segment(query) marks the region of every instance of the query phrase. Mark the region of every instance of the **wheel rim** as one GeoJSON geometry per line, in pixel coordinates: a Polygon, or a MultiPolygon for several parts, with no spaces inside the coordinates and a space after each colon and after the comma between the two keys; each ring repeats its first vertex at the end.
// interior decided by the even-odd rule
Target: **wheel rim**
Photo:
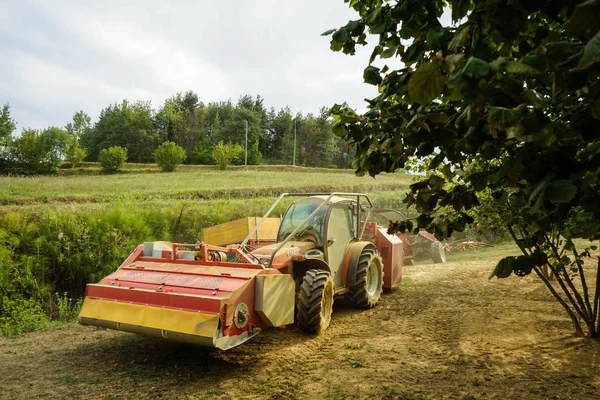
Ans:
{"type": "Polygon", "coordinates": [[[327,328],[330,322],[332,312],[333,302],[333,289],[331,284],[328,281],[323,290],[322,298],[321,315],[321,329],[327,328]]]}
{"type": "Polygon", "coordinates": [[[378,268],[376,261],[372,261],[369,265],[366,276],[367,282],[367,292],[369,296],[373,297],[376,293],[379,285],[378,268]]]}

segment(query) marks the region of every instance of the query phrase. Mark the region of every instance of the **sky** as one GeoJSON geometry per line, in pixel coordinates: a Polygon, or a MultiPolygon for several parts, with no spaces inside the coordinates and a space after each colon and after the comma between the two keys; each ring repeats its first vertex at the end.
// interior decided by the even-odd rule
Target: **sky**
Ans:
{"type": "Polygon", "coordinates": [[[293,112],[315,113],[322,107],[345,101],[357,109],[365,109],[364,98],[376,97],[378,89],[363,82],[362,71],[367,66],[372,46],[359,50],[354,57],[329,50],[329,37],[319,36],[326,30],[339,27],[359,16],[342,0],[173,0],[169,2],[150,0],[1,0],[0,6],[0,106],[8,102],[19,130],[29,127],[39,129],[52,125],[64,126],[77,110],[83,110],[95,120],[102,109],[123,99],[151,101],[154,109],[178,92],[194,90],[204,103],[230,99],[235,103],[240,96],[247,94],[264,97],[265,106],[279,108],[289,106],[293,112]]]}

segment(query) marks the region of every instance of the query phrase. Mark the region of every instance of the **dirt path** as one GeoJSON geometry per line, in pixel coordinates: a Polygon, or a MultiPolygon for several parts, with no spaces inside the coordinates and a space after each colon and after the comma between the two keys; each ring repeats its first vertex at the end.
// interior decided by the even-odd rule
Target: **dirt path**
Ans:
{"type": "Polygon", "coordinates": [[[206,351],[192,346],[71,324],[10,339],[0,337],[0,398],[17,399],[67,398],[72,399],[170,398],[195,399],[449,399],[600,399],[600,342],[573,337],[569,320],[536,278],[486,281],[495,261],[467,261],[436,265],[420,265],[405,268],[406,284],[385,296],[379,306],[370,311],[356,311],[337,304],[331,327],[320,337],[306,337],[292,328],[264,332],[248,343],[228,352],[206,351]]]}

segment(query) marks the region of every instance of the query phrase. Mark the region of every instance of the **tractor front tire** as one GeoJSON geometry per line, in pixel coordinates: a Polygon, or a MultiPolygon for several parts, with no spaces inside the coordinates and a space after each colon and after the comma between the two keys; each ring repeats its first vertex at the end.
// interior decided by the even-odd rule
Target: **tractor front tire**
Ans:
{"type": "Polygon", "coordinates": [[[368,309],[373,308],[378,302],[381,296],[383,285],[383,264],[381,256],[374,249],[364,249],[359,258],[356,273],[355,284],[349,290],[347,297],[352,304],[357,308],[368,309]]]}
{"type": "Polygon", "coordinates": [[[334,284],[330,274],[326,271],[311,269],[306,272],[298,294],[297,315],[297,320],[299,328],[303,331],[309,333],[320,333],[326,329],[330,324],[333,307],[334,284]]]}
{"type": "Polygon", "coordinates": [[[434,263],[446,263],[446,254],[444,246],[441,242],[435,242],[431,244],[430,248],[430,252],[431,258],[434,263]]]}

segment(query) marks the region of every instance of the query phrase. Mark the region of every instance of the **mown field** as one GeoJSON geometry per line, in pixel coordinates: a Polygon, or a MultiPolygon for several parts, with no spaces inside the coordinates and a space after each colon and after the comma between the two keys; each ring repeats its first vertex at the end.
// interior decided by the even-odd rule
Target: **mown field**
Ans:
{"type": "Polygon", "coordinates": [[[191,169],[173,173],[128,173],[113,175],[79,175],[32,177],[0,177],[0,204],[21,206],[30,204],[76,202],[76,203],[107,202],[126,200],[134,201],[164,199],[215,199],[269,197],[275,197],[278,193],[303,190],[318,191],[345,190],[360,190],[370,192],[386,189],[396,189],[406,187],[410,182],[411,176],[402,174],[382,174],[375,178],[355,176],[352,171],[314,172],[306,168],[293,169],[289,167],[275,168],[266,168],[217,170],[213,169],[191,169]]]}
{"type": "Polygon", "coordinates": [[[511,244],[451,255],[447,264],[420,263],[405,267],[403,284],[383,297],[376,308],[366,311],[355,310],[337,301],[331,325],[321,336],[307,336],[293,327],[267,330],[243,345],[226,352],[206,350],[195,346],[74,324],[67,324],[10,338],[0,338],[0,397],[10,399],[183,399],[187,400],[230,399],[325,399],[336,400],[367,399],[404,400],[449,399],[469,400],[480,399],[596,399],[600,390],[600,342],[574,337],[570,321],[539,280],[532,277],[487,281],[489,273],[499,258],[517,251],[511,244]]]}

